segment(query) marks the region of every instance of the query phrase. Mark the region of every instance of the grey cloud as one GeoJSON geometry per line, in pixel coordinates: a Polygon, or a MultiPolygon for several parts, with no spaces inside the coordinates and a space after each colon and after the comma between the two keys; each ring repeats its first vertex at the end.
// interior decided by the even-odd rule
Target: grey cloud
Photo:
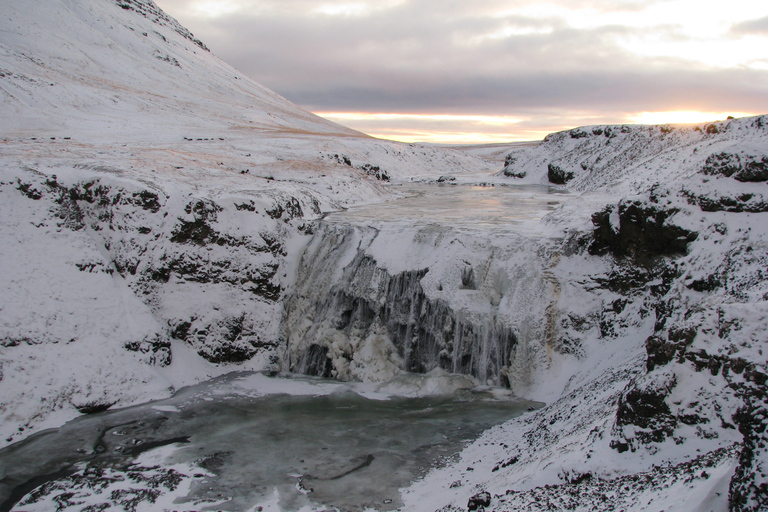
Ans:
{"type": "MultiPolygon", "coordinates": [[[[491,0],[479,4],[456,0],[414,0],[378,10],[371,16],[321,16],[309,14],[319,3],[306,0],[264,0],[256,15],[244,10],[190,27],[215,53],[246,74],[302,106],[317,111],[364,111],[516,115],[596,109],[624,112],[696,109],[718,111],[732,109],[768,111],[768,93],[755,85],[768,80],[767,72],[743,70],[711,71],[680,60],[638,57],[623,50],[615,41],[633,34],[636,29],[619,26],[606,26],[590,30],[574,30],[562,18],[490,17],[511,1],[491,0]],[[496,39],[482,38],[508,26],[543,31],[496,39]]],[[[663,38],[681,37],[673,25],[653,28],[663,38]]],[[[580,3],[600,10],[616,3],[612,0],[584,0],[580,3]]],[[[161,7],[178,10],[177,18],[183,11],[182,0],[160,0],[161,7]]],[[[639,8],[643,1],[619,2],[627,10],[639,8]]]]}
{"type": "Polygon", "coordinates": [[[768,16],[762,18],[743,22],[735,25],[731,27],[731,33],[737,35],[753,34],[762,35],[768,35],[768,16]]]}
{"type": "MultiPolygon", "coordinates": [[[[608,110],[628,113],[640,111],[693,110],[722,111],[732,109],[748,111],[756,106],[768,111],[765,92],[754,85],[754,75],[743,76],[727,72],[694,72],[674,74],[648,73],[628,73],[562,74],[555,73],[490,80],[475,79],[445,84],[439,87],[411,90],[405,95],[383,89],[344,87],[324,89],[298,89],[286,91],[286,95],[294,101],[315,110],[324,111],[358,110],[363,111],[506,115],[538,115],[543,110],[552,109],[573,110],[608,110]]],[[[763,73],[762,81],[768,80],[768,73],[763,73]]]]}

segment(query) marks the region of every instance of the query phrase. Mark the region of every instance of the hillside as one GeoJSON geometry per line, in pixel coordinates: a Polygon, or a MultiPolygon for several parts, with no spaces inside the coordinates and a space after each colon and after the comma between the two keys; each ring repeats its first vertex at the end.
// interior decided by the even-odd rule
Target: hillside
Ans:
{"type": "Polygon", "coordinates": [[[766,435],[768,363],[765,346],[768,246],[768,188],[768,119],[763,116],[685,127],[657,126],[589,126],[549,135],[540,145],[511,151],[502,174],[515,182],[551,183],[565,173],[567,189],[581,191],[544,219],[544,226],[561,235],[530,251],[530,258],[545,251],[559,256],[549,270],[558,280],[558,293],[547,311],[555,314],[554,322],[542,325],[539,354],[527,396],[546,400],[549,405],[533,415],[493,429],[466,450],[459,462],[434,473],[411,489],[405,502],[415,510],[458,511],[481,506],[500,511],[534,510],[709,510],[758,511],[768,508],[766,435]],[[428,496],[443,495],[444,508],[422,505],[428,496]]]}
{"type": "Polygon", "coordinates": [[[149,0],[50,0],[35,2],[4,2],[0,30],[0,219],[0,282],[5,291],[0,298],[1,371],[0,439],[6,444],[90,410],[168,396],[179,387],[237,369],[261,369],[279,366],[281,294],[291,278],[299,249],[312,232],[311,220],[358,201],[378,201],[391,195],[380,185],[407,176],[429,175],[436,168],[456,174],[490,170],[489,163],[457,152],[377,140],[312,115],[247,78],[211,54],[204,45],[149,0]]]}

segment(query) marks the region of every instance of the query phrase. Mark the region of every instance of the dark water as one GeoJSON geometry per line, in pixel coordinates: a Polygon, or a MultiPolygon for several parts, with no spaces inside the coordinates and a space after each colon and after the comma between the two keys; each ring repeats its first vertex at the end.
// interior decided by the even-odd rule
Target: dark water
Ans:
{"type": "MultiPolygon", "coordinates": [[[[256,397],[231,384],[243,376],[226,377],[182,391],[169,400],[82,417],[56,430],[46,431],[0,451],[0,510],[118,510],[138,504],[136,510],[156,510],[149,499],[157,489],[177,495],[175,510],[248,510],[259,504],[271,504],[269,510],[326,510],[325,505],[341,510],[394,509],[400,505],[398,489],[409,484],[432,467],[455,455],[462,446],[486,429],[518,415],[536,403],[513,400],[489,400],[489,394],[465,389],[448,395],[413,398],[370,399],[355,392],[352,386],[302,378],[303,395],[272,394],[256,397]],[[131,502],[124,491],[110,491],[94,497],[116,474],[131,484],[131,502]],[[167,444],[160,466],[136,465],[136,458],[167,444]],[[176,474],[162,468],[182,463],[188,469],[176,474]],[[179,474],[193,481],[189,490],[178,485],[179,474]],[[85,503],[103,507],[87,509],[85,503]],[[312,386],[323,386],[315,395],[312,386]]],[[[275,388],[280,388],[281,380],[271,379],[275,388]]],[[[284,380],[294,386],[296,379],[284,380]]]]}

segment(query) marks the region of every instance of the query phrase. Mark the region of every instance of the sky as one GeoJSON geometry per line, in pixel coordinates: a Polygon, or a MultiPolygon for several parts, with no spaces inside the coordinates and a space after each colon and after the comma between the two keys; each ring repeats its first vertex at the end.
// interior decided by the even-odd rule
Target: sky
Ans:
{"type": "Polygon", "coordinates": [[[212,52],[242,72],[309,111],[374,136],[410,142],[487,143],[541,139],[548,133],[581,125],[635,123],[650,124],[700,122],[768,113],[768,3],[764,0],[434,0],[154,0],[210,47],[212,52]]]}

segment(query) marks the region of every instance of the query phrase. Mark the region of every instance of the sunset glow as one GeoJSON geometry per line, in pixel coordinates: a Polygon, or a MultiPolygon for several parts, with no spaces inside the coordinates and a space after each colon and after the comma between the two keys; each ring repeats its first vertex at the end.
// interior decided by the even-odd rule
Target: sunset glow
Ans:
{"type": "Polygon", "coordinates": [[[513,140],[530,140],[543,137],[546,133],[535,133],[514,128],[524,119],[507,116],[390,113],[340,112],[317,112],[320,116],[358,130],[375,137],[405,142],[452,143],[465,143],[469,140],[478,143],[492,143],[513,140]]]}
{"type": "Polygon", "coordinates": [[[342,121],[359,121],[382,120],[387,121],[398,120],[435,121],[439,122],[444,121],[459,121],[469,123],[485,125],[502,126],[519,123],[521,119],[508,116],[459,115],[435,114],[384,113],[346,112],[317,112],[317,114],[328,119],[342,121]]]}
{"type": "Polygon", "coordinates": [[[574,112],[562,118],[560,123],[537,126],[542,123],[534,118],[503,116],[389,113],[341,112],[317,112],[320,116],[378,138],[407,142],[420,142],[444,144],[456,144],[475,143],[480,144],[540,140],[550,133],[573,128],[580,125],[613,124],[695,124],[723,120],[729,117],[749,117],[760,113],[739,112],[667,111],[663,112],[640,112],[624,116],[606,117],[592,117],[582,112],[574,112]]]}

